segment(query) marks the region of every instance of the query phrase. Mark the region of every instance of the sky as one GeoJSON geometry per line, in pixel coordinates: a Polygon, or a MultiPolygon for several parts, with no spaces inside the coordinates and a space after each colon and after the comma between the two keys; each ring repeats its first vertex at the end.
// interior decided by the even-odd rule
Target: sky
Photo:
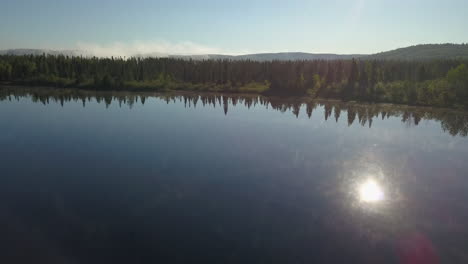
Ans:
{"type": "Polygon", "coordinates": [[[369,54],[417,44],[432,43],[468,43],[468,0],[462,0],[272,0],[95,0],[0,0],[0,49],[21,48],[72,49],[88,50],[100,55],[125,55],[138,53],[191,54],[240,54],[266,52],[291,52],[296,51],[318,53],[369,54]]]}

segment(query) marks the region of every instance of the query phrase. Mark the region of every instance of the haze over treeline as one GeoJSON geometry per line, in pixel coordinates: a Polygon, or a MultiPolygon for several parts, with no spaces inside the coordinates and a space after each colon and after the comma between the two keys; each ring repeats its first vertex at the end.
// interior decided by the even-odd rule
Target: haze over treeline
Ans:
{"type": "Polygon", "coordinates": [[[157,48],[144,51],[137,49],[133,50],[120,48],[116,49],[93,48],[92,46],[84,49],[62,50],[40,49],[18,49],[0,50],[0,55],[63,55],[67,56],[102,57],[164,57],[199,60],[216,59],[243,60],[265,61],[278,60],[310,60],[323,59],[328,60],[357,58],[364,59],[372,59],[417,60],[434,59],[453,59],[468,58],[468,44],[455,44],[447,43],[445,44],[427,44],[417,45],[371,54],[349,54],[327,53],[289,52],[261,53],[238,55],[215,54],[211,53],[201,54],[190,54],[191,47],[185,50],[180,48],[179,52],[186,55],[168,53],[157,48]]]}

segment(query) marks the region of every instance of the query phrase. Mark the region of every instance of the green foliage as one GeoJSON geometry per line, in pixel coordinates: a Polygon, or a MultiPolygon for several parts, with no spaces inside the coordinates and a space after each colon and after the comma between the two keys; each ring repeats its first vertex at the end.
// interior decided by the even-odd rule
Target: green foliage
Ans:
{"type": "Polygon", "coordinates": [[[447,80],[452,83],[455,83],[468,84],[468,67],[464,64],[462,64],[457,67],[450,70],[447,74],[447,80]]]}
{"type": "Polygon", "coordinates": [[[16,78],[20,78],[24,79],[33,76],[36,72],[37,67],[35,62],[30,60],[24,59],[12,65],[13,66],[12,71],[12,75],[16,78]]]}
{"type": "Polygon", "coordinates": [[[240,92],[251,93],[262,93],[268,90],[270,86],[271,85],[269,81],[264,81],[263,83],[257,82],[251,82],[245,85],[240,87],[239,90],[240,92]]]}
{"type": "Polygon", "coordinates": [[[455,102],[460,105],[468,106],[468,67],[464,64],[462,64],[457,67],[450,70],[447,74],[447,81],[449,82],[449,86],[454,93],[455,97],[455,102]]]}
{"type": "Polygon", "coordinates": [[[12,68],[10,64],[6,62],[2,61],[0,61],[0,81],[5,81],[10,79],[11,77],[12,72],[12,68]]]}

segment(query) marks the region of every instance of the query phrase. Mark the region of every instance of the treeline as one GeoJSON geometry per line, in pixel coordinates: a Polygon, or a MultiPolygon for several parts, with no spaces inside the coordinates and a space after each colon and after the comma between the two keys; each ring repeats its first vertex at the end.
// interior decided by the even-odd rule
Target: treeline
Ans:
{"type": "Polygon", "coordinates": [[[201,61],[166,58],[93,58],[41,55],[43,56],[0,56],[0,81],[16,84],[39,85],[61,87],[72,87],[102,90],[154,90],[158,91],[179,90],[256,93],[290,95],[305,95],[317,98],[330,98],[374,102],[384,102],[404,104],[468,108],[468,60],[395,61],[375,60],[347,60],[279,61],[258,62],[254,61],[209,60],[201,61]]]}
{"type": "Polygon", "coordinates": [[[468,114],[464,111],[458,111],[441,108],[436,109],[427,107],[401,106],[386,104],[363,104],[325,100],[316,100],[306,97],[283,98],[276,96],[271,97],[267,96],[233,94],[205,93],[200,94],[194,93],[163,93],[159,94],[151,93],[116,92],[94,91],[86,91],[74,89],[43,89],[8,87],[2,87],[0,91],[0,101],[7,100],[11,101],[26,97],[30,97],[33,102],[42,104],[59,103],[63,106],[66,102],[80,102],[85,108],[87,103],[95,102],[105,105],[106,108],[113,104],[123,105],[133,109],[135,104],[144,105],[148,100],[156,98],[167,103],[183,103],[187,108],[206,107],[212,107],[222,109],[227,116],[229,108],[242,105],[248,108],[260,105],[264,107],[283,112],[290,112],[298,118],[301,112],[310,118],[317,109],[326,121],[331,119],[338,122],[340,118],[344,118],[350,127],[354,122],[370,128],[375,120],[393,117],[399,117],[404,124],[417,126],[423,120],[434,120],[440,122],[443,130],[451,135],[468,136],[468,114]]]}

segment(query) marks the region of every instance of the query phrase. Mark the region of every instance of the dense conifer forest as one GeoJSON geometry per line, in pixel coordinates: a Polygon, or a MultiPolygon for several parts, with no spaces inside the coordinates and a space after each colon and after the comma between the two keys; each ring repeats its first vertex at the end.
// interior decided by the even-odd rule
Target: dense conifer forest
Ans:
{"type": "Polygon", "coordinates": [[[75,57],[47,55],[36,56],[32,55],[21,56],[3,55],[0,59],[0,79],[1,83],[40,86],[48,86],[64,88],[70,87],[99,90],[158,91],[183,90],[219,92],[271,94],[286,96],[307,96],[315,98],[331,98],[349,101],[384,102],[402,104],[464,108],[468,109],[468,59],[428,60],[413,61],[403,60],[362,60],[358,59],[336,60],[270,61],[197,60],[168,58],[119,58],[75,57]]]}

